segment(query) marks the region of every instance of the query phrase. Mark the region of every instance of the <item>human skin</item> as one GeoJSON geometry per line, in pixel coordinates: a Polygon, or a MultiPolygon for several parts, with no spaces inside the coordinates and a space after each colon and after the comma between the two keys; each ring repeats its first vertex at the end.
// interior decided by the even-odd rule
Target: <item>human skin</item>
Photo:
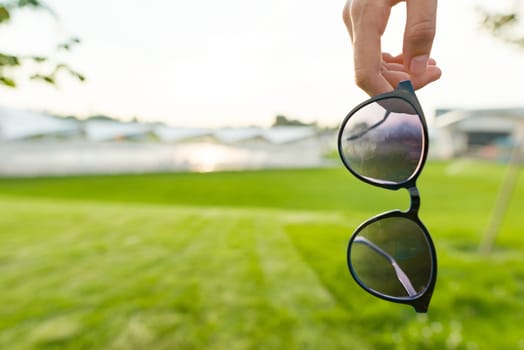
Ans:
{"type": "Polygon", "coordinates": [[[441,71],[434,59],[430,57],[431,50],[436,31],[437,0],[347,0],[343,10],[343,19],[349,33],[353,47],[355,81],[358,86],[371,96],[391,91],[403,80],[410,80],[415,89],[419,89],[441,77],[441,71]],[[406,24],[404,32],[402,53],[395,56],[381,51],[381,39],[386,27],[392,7],[403,1],[406,1],[406,24]]]}

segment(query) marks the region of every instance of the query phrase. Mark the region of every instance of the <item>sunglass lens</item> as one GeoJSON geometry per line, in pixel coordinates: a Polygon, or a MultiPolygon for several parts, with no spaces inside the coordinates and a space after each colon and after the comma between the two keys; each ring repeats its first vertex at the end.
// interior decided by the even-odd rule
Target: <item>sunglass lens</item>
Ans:
{"type": "Polygon", "coordinates": [[[426,141],[424,137],[424,128],[421,118],[410,103],[400,98],[389,98],[367,104],[357,111],[347,119],[340,134],[340,153],[346,165],[354,172],[361,176],[377,183],[396,184],[405,182],[416,174],[422,162],[426,141]]]}
{"type": "Polygon", "coordinates": [[[365,226],[354,236],[348,249],[348,263],[354,276],[364,288],[393,298],[412,298],[424,291],[430,283],[433,267],[432,251],[423,230],[416,222],[404,217],[388,217],[373,222],[365,226]]]}

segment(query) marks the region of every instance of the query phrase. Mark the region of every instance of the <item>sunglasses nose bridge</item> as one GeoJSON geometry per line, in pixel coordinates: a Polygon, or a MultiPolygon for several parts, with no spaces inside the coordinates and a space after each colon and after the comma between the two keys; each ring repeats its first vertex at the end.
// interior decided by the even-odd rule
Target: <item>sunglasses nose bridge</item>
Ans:
{"type": "Polygon", "coordinates": [[[420,206],[420,197],[419,192],[415,185],[411,187],[408,187],[407,189],[410,195],[410,205],[409,212],[412,212],[416,214],[418,213],[420,206]]]}

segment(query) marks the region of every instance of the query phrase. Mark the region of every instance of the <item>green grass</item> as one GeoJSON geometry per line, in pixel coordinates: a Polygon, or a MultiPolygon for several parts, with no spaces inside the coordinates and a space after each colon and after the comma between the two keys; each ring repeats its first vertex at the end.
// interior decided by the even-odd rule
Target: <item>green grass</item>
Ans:
{"type": "Polygon", "coordinates": [[[409,198],[405,191],[388,191],[360,183],[343,169],[283,170],[197,174],[168,174],[17,179],[0,179],[0,301],[0,349],[515,349],[524,348],[524,234],[524,178],[520,178],[491,256],[480,256],[477,249],[504,172],[504,165],[459,162],[451,163],[429,163],[419,181],[422,203],[420,216],[432,234],[438,252],[439,277],[428,315],[418,315],[409,307],[376,299],[359,288],[349,275],[345,261],[346,244],[352,230],[363,220],[384,210],[407,207],[409,198]]]}

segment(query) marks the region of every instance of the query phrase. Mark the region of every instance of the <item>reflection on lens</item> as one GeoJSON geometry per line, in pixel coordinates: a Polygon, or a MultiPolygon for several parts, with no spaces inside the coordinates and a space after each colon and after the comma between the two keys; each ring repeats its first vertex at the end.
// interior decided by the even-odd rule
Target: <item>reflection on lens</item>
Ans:
{"type": "Polygon", "coordinates": [[[352,241],[350,248],[350,263],[353,271],[360,282],[367,288],[388,296],[400,298],[407,298],[412,297],[424,291],[430,281],[432,266],[432,260],[430,247],[423,230],[416,222],[404,217],[389,217],[374,222],[364,227],[352,241]]]}
{"type": "Polygon", "coordinates": [[[416,172],[422,160],[425,144],[423,126],[421,119],[411,104],[401,98],[390,98],[368,104],[361,108],[349,118],[343,128],[341,135],[341,154],[345,162],[353,171],[370,180],[381,183],[401,183],[410,179],[416,172]]]}

